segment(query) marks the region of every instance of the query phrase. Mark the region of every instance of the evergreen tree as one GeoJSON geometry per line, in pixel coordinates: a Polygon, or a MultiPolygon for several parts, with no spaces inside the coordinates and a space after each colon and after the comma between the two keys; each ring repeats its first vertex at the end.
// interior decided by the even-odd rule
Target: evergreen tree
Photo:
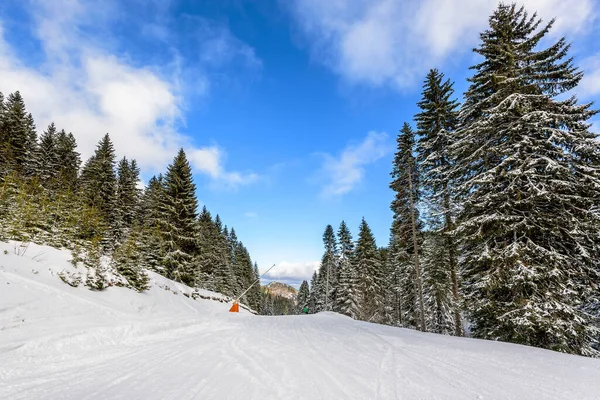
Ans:
{"type": "Polygon", "coordinates": [[[300,286],[296,299],[296,314],[299,314],[303,313],[304,308],[308,306],[308,304],[310,293],[308,282],[305,279],[300,286]]]}
{"type": "MultiPolygon", "coordinates": [[[[444,81],[444,74],[433,68],[428,74],[425,81],[421,100],[418,104],[421,111],[416,117],[419,140],[416,147],[418,164],[420,168],[420,182],[425,203],[434,211],[430,223],[431,227],[444,237],[445,246],[435,246],[436,251],[442,251],[444,255],[435,254],[435,259],[444,264],[432,268],[440,269],[449,268],[451,283],[450,289],[453,295],[442,297],[451,301],[448,305],[453,309],[454,325],[454,335],[461,336],[463,332],[459,308],[459,295],[457,251],[455,241],[450,234],[454,226],[453,208],[451,203],[452,193],[452,182],[451,178],[452,162],[450,151],[450,145],[454,140],[454,131],[456,127],[458,115],[457,108],[459,103],[451,97],[454,93],[453,86],[449,79],[444,81]]],[[[448,287],[447,282],[431,282],[437,289],[448,287]]],[[[447,274],[435,274],[438,278],[443,278],[447,274]]]]}
{"type": "Polygon", "coordinates": [[[357,279],[354,260],[354,245],[351,233],[345,222],[346,221],[342,221],[338,230],[337,235],[339,245],[338,274],[338,287],[336,301],[334,310],[341,313],[356,319],[359,317],[359,299],[357,289],[357,279]]]}
{"type": "Polygon", "coordinates": [[[116,265],[116,269],[127,281],[129,285],[137,291],[142,292],[149,289],[149,279],[146,273],[142,267],[142,254],[138,247],[139,233],[138,229],[134,229],[128,236],[125,242],[113,253],[113,258],[116,265]]]}
{"type": "Polygon", "coordinates": [[[337,245],[335,235],[332,225],[327,225],[326,229],[323,235],[323,241],[325,249],[321,263],[318,276],[320,280],[318,287],[322,292],[316,297],[315,302],[318,311],[331,311],[336,297],[337,273],[336,269],[337,245]]]}
{"type": "Polygon", "coordinates": [[[579,105],[575,97],[565,98],[561,95],[577,86],[583,76],[567,57],[569,46],[563,37],[550,47],[541,47],[542,39],[547,36],[555,21],[542,26],[540,19],[513,5],[500,5],[489,19],[489,28],[480,35],[481,43],[475,51],[485,59],[472,68],[475,72],[461,112],[460,140],[454,147],[457,161],[456,172],[459,178],[458,195],[463,204],[455,233],[461,236],[464,261],[464,294],[474,337],[502,340],[583,355],[594,354],[591,345],[595,331],[591,316],[581,310],[584,303],[593,296],[599,283],[598,264],[600,257],[600,217],[598,210],[600,199],[600,150],[596,135],[589,131],[589,119],[596,113],[589,104],[579,105]]]}
{"type": "Polygon", "coordinates": [[[360,225],[358,238],[355,251],[354,260],[357,273],[357,288],[359,299],[359,318],[366,321],[379,322],[383,320],[384,306],[382,275],[382,266],[378,254],[375,239],[370,228],[363,217],[360,225]]]}
{"type": "Polygon", "coordinates": [[[3,122],[0,128],[0,175],[5,175],[13,171],[19,175],[23,175],[27,154],[27,149],[26,147],[30,131],[29,120],[24,101],[19,91],[8,95],[6,100],[2,118],[3,122]]]}
{"type": "Polygon", "coordinates": [[[191,168],[182,148],[168,168],[163,181],[164,189],[162,193],[160,208],[161,215],[160,226],[165,239],[165,254],[164,263],[166,276],[192,286],[196,285],[197,272],[194,266],[194,259],[198,252],[198,237],[196,219],[197,202],[191,168]]]}
{"type": "Polygon", "coordinates": [[[317,297],[321,294],[322,290],[321,292],[317,271],[314,271],[311,279],[310,288],[310,293],[308,303],[309,313],[316,313],[318,312],[316,304],[317,297]]]}
{"type": "Polygon", "coordinates": [[[137,186],[139,179],[140,170],[135,160],[129,161],[124,157],[119,163],[117,169],[117,185],[116,206],[118,215],[116,224],[119,228],[120,236],[126,235],[133,225],[136,220],[140,199],[140,191],[137,186]]]}
{"type": "Polygon", "coordinates": [[[161,210],[162,198],[164,191],[163,178],[160,174],[158,178],[153,176],[149,181],[143,193],[138,211],[138,216],[137,225],[141,226],[142,234],[139,240],[139,247],[141,254],[141,259],[140,261],[144,268],[161,274],[166,276],[166,272],[162,263],[164,258],[165,244],[164,238],[161,231],[161,225],[162,217],[161,210]]]}
{"type": "MultiPolygon", "coordinates": [[[[35,123],[32,115],[30,112],[27,116],[27,138],[25,148],[24,175],[29,178],[35,177],[39,170],[39,146],[35,123]]],[[[0,128],[2,124],[0,120],[0,128]]]]}
{"type": "MultiPolygon", "coordinates": [[[[398,263],[393,270],[398,270],[399,278],[403,287],[411,286],[411,280],[416,288],[416,293],[418,305],[418,313],[416,319],[421,330],[426,330],[419,253],[421,229],[417,204],[420,200],[419,177],[416,160],[413,155],[415,142],[414,133],[409,124],[405,123],[397,140],[398,148],[394,158],[392,174],[393,179],[389,187],[396,193],[391,205],[394,216],[392,227],[393,243],[390,258],[398,263]]],[[[412,295],[412,289],[407,288],[405,294],[412,295]]]]}
{"type": "Polygon", "coordinates": [[[81,182],[83,195],[88,205],[97,209],[103,217],[106,223],[114,230],[114,226],[117,216],[116,201],[117,179],[115,171],[115,154],[114,147],[107,133],[99,142],[93,156],[85,164],[82,171],[81,182]]]}
{"type": "Polygon", "coordinates": [[[456,334],[456,327],[452,289],[451,270],[448,266],[447,253],[446,248],[447,242],[445,238],[434,232],[426,234],[423,244],[423,271],[424,301],[427,329],[427,331],[444,334],[456,334]]]}
{"type": "Polygon", "coordinates": [[[58,174],[61,188],[67,190],[75,190],[77,182],[81,160],[80,155],[77,151],[77,144],[75,138],[71,133],[67,134],[63,129],[58,134],[56,147],[58,158],[59,171],[58,174]]]}
{"type": "Polygon", "coordinates": [[[222,225],[220,218],[213,220],[206,207],[204,207],[199,217],[200,247],[198,262],[204,287],[228,295],[234,296],[240,293],[237,289],[230,260],[227,238],[223,236],[221,229],[218,225],[222,225]]]}
{"type": "Polygon", "coordinates": [[[47,188],[53,187],[55,184],[55,180],[59,171],[59,157],[57,149],[57,130],[55,124],[51,123],[43,133],[40,138],[39,153],[39,166],[38,175],[43,185],[47,188]]]}

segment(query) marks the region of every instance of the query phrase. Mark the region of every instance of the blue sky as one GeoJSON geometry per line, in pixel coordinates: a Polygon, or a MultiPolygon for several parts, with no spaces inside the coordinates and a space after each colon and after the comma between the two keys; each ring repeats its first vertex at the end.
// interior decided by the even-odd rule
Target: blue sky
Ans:
{"type": "MultiPolygon", "coordinates": [[[[322,233],[327,223],[336,226],[345,219],[355,234],[363,215],[371,225],[379,245],[387,245],[392,193],[388,187],[395,137],[403,122],[412,120],[420,94],[421,82],[429,68],[439,68],[454,81],[459,99],[466,86],[468,67],[478,60],[471,51],[496,2],[491,0],[334,0],[195,0],[108,0],[101,2],[89,0],[11,0],[0,2],[0,92],[21,90],[41,132],[50,121],[75,134],[84,157],[90,156],[99,137],[109,131],[119,154],[139,160],[145,180],[165,169],[179,147],[184,147],[193,167],[200,201],[234,228],[262,270],[276,263],[271,278],[294,282],[310,277],[322,254],[322,233]]],[[[527,0],[523,3],[546,19],[558,17],[550,40],[565,34],[573,44],[572,54],[587,75],[575,93],[584,101],[596,100],[600,92],[600,46],[592,39],[600,36],[598,0],[527,0]]]]}

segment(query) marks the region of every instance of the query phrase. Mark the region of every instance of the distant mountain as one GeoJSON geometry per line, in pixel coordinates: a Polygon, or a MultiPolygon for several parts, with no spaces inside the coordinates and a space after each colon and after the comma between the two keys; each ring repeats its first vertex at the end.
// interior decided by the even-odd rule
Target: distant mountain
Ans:
{"type": "Polygon", "coordinates": [[[281,297],[292,300],[296,299],[298,292],[298,290],[291,286],[280,282],[272,282],[262,287],[264,292],[272,295],[281,297]]]}

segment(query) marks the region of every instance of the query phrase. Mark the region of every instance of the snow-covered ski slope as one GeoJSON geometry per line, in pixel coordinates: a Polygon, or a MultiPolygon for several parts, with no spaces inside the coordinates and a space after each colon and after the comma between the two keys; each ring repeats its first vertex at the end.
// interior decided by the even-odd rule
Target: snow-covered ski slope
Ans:
{"type": "Polygon", "coordinates": [[[180,293],[190,289],[153,274],[151,291],[141,294],[125,288],[112,287],[103,292],[94,292],[82,287],[73,288],[62,282],[55,274],[64,269],[71,269],[68,252],[31,245],[23,256],[14,254],[14,244],[0,243],[0,399],[371,399],[600,399],[600,360],[566,355],[517,345],[440,336],[356,321],[331,313],[310,316],[260,317],[243,311],[238,314],[228,313],[229,304],[208,300],[193,300],[180,293]]]}

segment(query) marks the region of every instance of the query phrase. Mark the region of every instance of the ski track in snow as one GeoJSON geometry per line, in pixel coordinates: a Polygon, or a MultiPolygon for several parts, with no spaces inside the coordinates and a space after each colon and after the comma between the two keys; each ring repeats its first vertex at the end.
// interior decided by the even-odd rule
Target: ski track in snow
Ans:
{"type": "Polygon", "coordinates": [[[44,263],[11,253],[15,244],[0,243],[0,399],[370,399],[598,399],[600,391],[600,361],[516,345],[436,335],[360,322],[332,313],[282,317],[258,317],[243,311],[238,314],[228,312],[229,304],[208,300],[194,300],[163,289],[165,285],[176,291],[187,288],[151,273],[153,287],[148,293],[140,294],[128,289],[114,287],[100,293],[82,288],[73,288],[61,282],[55,273],[64,269],[73,270],[64,251],[31,245],[29,249],[44,251],[44,263]]]}

